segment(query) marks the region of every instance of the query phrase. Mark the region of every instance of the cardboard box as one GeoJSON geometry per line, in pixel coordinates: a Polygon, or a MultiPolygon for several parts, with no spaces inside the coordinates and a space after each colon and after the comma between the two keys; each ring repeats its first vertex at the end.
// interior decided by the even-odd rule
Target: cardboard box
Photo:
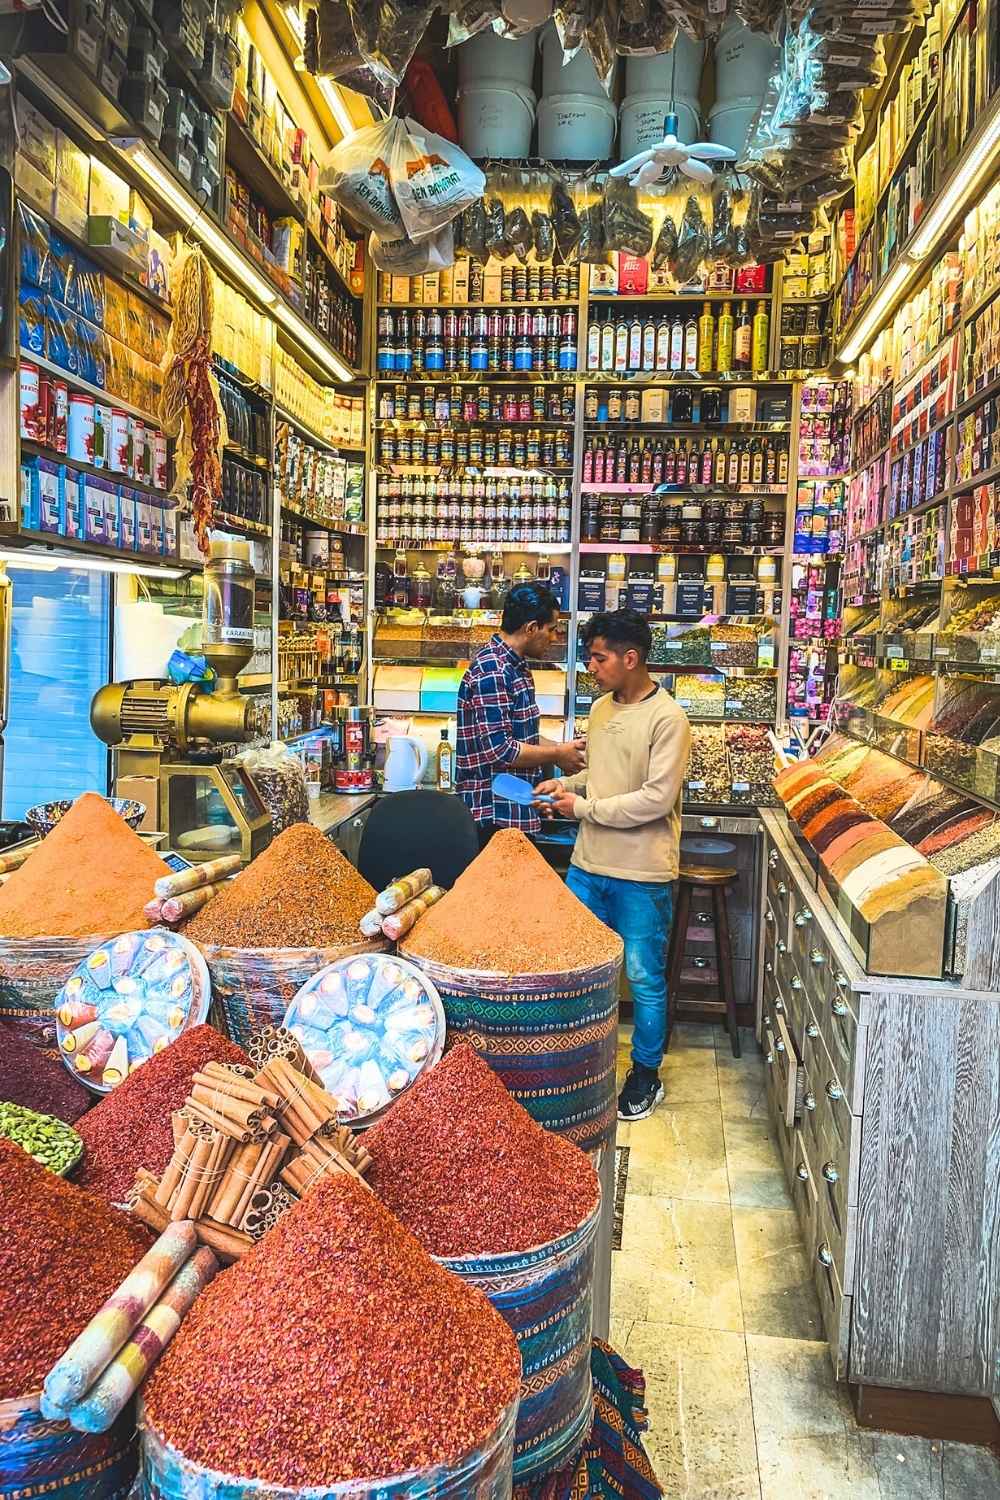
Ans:
{"type": "Polygon", "coordinates": [[[95,218],[110,218],[120,220],[122,224],[127,224],[129,216],[130,196],[130,186],[116,173],[97,158],[91,158],[88,203],[88,216],[95,218]]]}
{"type": "Polygon", "coordinates": [[[83,486],[81,473],[69,466],[63,466],[63,492],[64,496],[63,515],[63,535],[69,538],[81,538],[83,531],[82,517],[83,495],[83,486]]]}
{"type": "Polygon", "coordinates": [[[561,715],[565,707],[566,675],[564,670],[536,670],[533,673],[537,705],[541,714],[561,715]]]}
{"type": "Polygon", "coordinates": [[[646,259],[620,252],[617,257],[618,281],[618,292],[622,294],[645,295],[648,287],[648,263],[646,259]]]}
{"type": "Polygon", "coordinates": [[[756,420],[757,402],[757,392],[751,387],[738,386],[731,389],[729,395],[729,423],[748,423],[756,420]]]}
{"type": "Polygon", "coordinates": [[[51,186],[55,184],[57,167],[57,128],[21,94],[17,102],[18,154],[25,157],[51,186]]]}
{"type": "Polygon", "coordinates": [[[85,237],[88,211],[90,158],[64,131],[57,131],[56,176],[53,200],[53,212],[56,219],[79,237],[85,237]]]}
{"type": "Polygon", "coordinates": [[[641,423],[666,423],[668,419],[669,403],[667,390],[660,388],[644,389],[641,396],[641,423]]]}
{"type": "Polygon", "coordinates": [[[145,808],[145,813],[139,825],[139,831],[159,832],[158,795],[159,784],[157,777],[127,776],[119,776],[115,783],[115,795],[121,798],[135,800],[145,808]]]}
{"type": "Polygon", "coordinates": [[[591,265],[589,269],[590,273],[590,293],[612,294],[618,291],[618,273],[617,258],[609,265],[591,265]]]}
{"type": "Polygon", "coordinates": [[[373,704],[379,710],[393,710],[416,711],[420,709],[421,689],[421,668],[413,666],[378,666],[375,671],[373,704]]]}
{"type": "Polygon", "coordinates": [[[410,299],[410,276],[391,275],[390,300],[395,303],[407,303],[410,299]]]}
{"type": "Polygon", "coordinates": [[[453,268],[452,299],[453,303],[467,303],[469,299],[469,286],[471,265],[469,257],[460,257],[455,260],[453,268]]]}
{"type": "MultiPolygon", "coordinates": [[[[500,302],[502,295],[502,272],[491,262],[485,270],[483,280],[484,286],[483,299],[485,303],[500,302]]],[[[442,298],[443,296],[443,281],[446,273],[442,272],[442,298]]]]}

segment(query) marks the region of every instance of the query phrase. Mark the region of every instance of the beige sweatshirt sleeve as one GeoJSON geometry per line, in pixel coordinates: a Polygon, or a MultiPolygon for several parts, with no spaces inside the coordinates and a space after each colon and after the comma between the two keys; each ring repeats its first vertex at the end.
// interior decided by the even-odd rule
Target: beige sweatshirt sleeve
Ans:
{"type": "Polygon", "coordinates": [[[587,783],[587,772],[586,768],[581,771],[569,776],[560,776],[559,779],[565,791],[581,795],[585,790],[587,783]]]}
{"type": "Polygon", "coordinates": [[[574,810],[578,819],[613,828],[632,828],[664,818],[673,812],[681,793],[688,763],[691,734],[686,717],[670,720],[663,720],[656,725],[650,750],[648,774],[643,786],[637,790],[599,799],[577,796],[574,810]]]}

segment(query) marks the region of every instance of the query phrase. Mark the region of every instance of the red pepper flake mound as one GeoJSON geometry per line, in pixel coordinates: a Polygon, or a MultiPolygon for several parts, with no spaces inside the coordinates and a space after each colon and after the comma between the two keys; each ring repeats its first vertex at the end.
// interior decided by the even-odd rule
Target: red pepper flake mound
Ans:
{"type": "Polygon", "coordinates": [[[358,926],[361,917],[374,906],[376,892],[314,824],[296,824],[284,831],[184,927],[185,936],[199,944],[248,948],[323,947],[362,942],[358,926]]]}
{"type": "Polygon", "coordinates": [[[236,1264],[214,1280],[198,1300],[144,1388],[146,1414],[153,1427],[191,1461],[233,1475],[285,1486],[326,1485],[348,1480],[381,1478],[456,1460],[485,1443],[519,1389],[521,1364],[514,1337],[482,1293],[435,1264],[412,1236],[367,1189],[342,1175],[324,1179],[236,1264]]]}
{"type": "Polygon", "coordinates": [[[0,1100],[14,1103],[57,1118],[71,1125],[90,1108],[93,1096],[68,1070],[57,1056],[28,1041],[12,1023],[0,1023],[0,1100]]]}
{"type": "Polygon", "coordinates": [[[86,1152],[78,1181],[112,1203],[122,1203],[141,1166],[159,1176],[171,1158],[174,1145],[170,1114],[182,1107],[190,1091],[192,1075],[210,1061],[247,1064],[249,1059],[242,1049],[207,1024],[190,1029],[162,1051],[151,1057],[74,1125],[85,1142],[86,1152]]]}
{"type": "Polygon", "coordinates": [[[37,1393],[50,1366],[80,1332],[150,1246],[152,1238],[139,1222],[44,1168],[13,1143],[0,1138],[0,1400],[37,1393]]]}
{"type": "Polygon", "coordinates": [[[0,934],[7,937],[63,936],[67,937],[108,936],[149,927],[143,908],[152,897],[154,881],[170,873],[169,867],[128,826],[104,798],[92,793],[82,795],[19,869],[0,888],[0,934]]]}
{"type": "Polygon", "coordinates": [[[520,1251],[550,1242],[575,1229],[596,1207],[599,1195],[598,1177],[588,1157],[574,1144],[540,1126],[508,1092],[501,1080],[467,1043],[460,1043],[418,1080],[363,1137],[374,1162],[366,1178],[376,1193],[432,1254],[445,1257],[520,1251]]]}
{"type": "Polygon", "coordinates": [[[514,974],[559,973],[601,965],[621,954],[623,942],[576,898],[527,837],[517,829],[500,830],[443,897],[422,916],[400,946],[402,953],[463,969],[514,974]]]}

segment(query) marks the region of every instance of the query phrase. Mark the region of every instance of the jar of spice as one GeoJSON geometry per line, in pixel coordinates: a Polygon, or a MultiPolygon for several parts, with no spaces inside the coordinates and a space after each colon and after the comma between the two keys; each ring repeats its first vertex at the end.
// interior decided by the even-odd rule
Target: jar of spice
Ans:
{"type": "Polygon", "coordinates": [[[677,545],[681,540],[681,507],[677,505],[662,505],[660,513],[660,543],[677,545]]]}
{"type": "Polygon", "coordinates": [[[621,500],[613,497],[606,497],[601,500],[600,517],[600,541],[619,541],[621,536],[622,512],[621,500]]]}
{"type": "Polygon", "coordinates": [[[642,506],[640,540],[647,543],[656,542],[660,536],[660,498],[656,494],[643,497],[642,506]]]}
{"type": "Polygon", "coordinates": [[[624,543],[639,543],[641,533],[642,503],[638,497],[630,496],[624,498],[621,503],[621,523],[620,540],[624,543]]]}

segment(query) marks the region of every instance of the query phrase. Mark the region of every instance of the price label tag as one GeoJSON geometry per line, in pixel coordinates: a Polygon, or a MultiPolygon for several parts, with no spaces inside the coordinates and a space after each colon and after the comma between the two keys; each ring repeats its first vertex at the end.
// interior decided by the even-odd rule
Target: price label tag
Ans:
{"type": "Polygon", "coordinates": [[[704,790],[706,785],[705,781],[701,780],[691,780],[687,783],[689,790],[704,790]]]}
{"type": "Polygon", "coordinates": [[[748,794],[750,790],[750,783],[745,781],[732,781],[732,791],[735,793],[748,794]]]}
{"type": "Polygon", "coordinates": [[[685,709],[689,709],[692,705],[692,699],[685,697],[679,697],[675,700],[678,705],[685,709]]]}
{"type": "Polygon", "coordinates": [[[996,663],[1000,658],[1000,648],[996,645],[983,645],[980,649],[980,660],[985,663],[996,663]]]}
{"type": "Polygon", "coordinates": [[[744,706],[743,700],[725,699],[725,710],[728,712],[741,712],[744,706]]]}
{"type": "Polygon", "coordinates": [[[909,665],[908,661],[902,658],[895,657],[889,660],[890,670],[897,671],[905,671],[909,669],[909,665]]]}
{"type": "Polygon", "coordinates": [[[726,651],[728,643],[721,641],[710,641],[710,650],[718,652],[726,651]]]}
{"type": "Polygon", "coordinates": [[[680,639],[669,639],[662,643],[665,649],[670,650],[678,650],[682,649],[683,643],[680,639]]]}

